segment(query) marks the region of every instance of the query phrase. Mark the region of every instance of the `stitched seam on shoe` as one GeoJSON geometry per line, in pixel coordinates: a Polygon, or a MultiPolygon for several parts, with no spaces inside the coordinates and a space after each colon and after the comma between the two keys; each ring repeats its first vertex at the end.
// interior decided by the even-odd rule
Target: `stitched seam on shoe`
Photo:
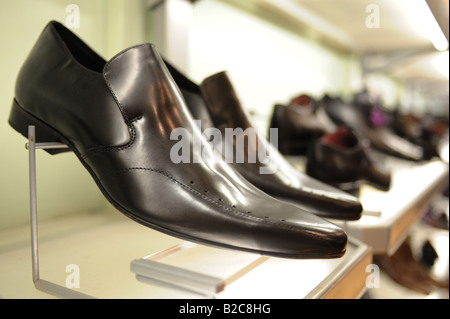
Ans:
{"type": "Polygon", "coordinates": [[[136,130],[133,124],[132,123],[139,120],[143,118],[142,114],[141,116],[134,117],[127,125],[128,127],[131,132],[131,136],[130,141],[126,144],[119,146],[102,146],[88,149],[82,156],[82,158],[85,158],[91,155],[98,153],[102,153],[120,151],[124,150],[132,146],[134,143],[136,139],[137,133],[136,135],[136,130]]]}
{"type": "MultiPolygon", "coordinates": [[[[129,120],[127,115],[122,105],[110,84],[107,74],[106,70],[110,66],[111,62],[127,52],[128,51],[137,47],[148,45],[149,44],[139,44],[124,50],[118,53],[105,64],[103,74],[102,74],[106,84],[116,103],[123,117],[124,121],[128,128],[131,132],[131,136],[130,140],[127,144],[120,146],[102,146],[98,148],[93,149],[89,149],[82,157],[84,158],[95,153],[108,152],[120,151],[129,148],[134,143],[136,136],[136,130],[132,123],[142,118],[142,115],[136,117],[130,120],[129,120]]],[[[149,45],[152,47],[154,46],[151,44],[149,45]]]]}
{"type": "MultiPolygon", "coordinates": [[[[225,206],[219,203],[207,196],[201,193],[185,184],[173,177],[163,171],[155,169],[150,168],[132,167],[133,168],[128,168],[114,171],[106,174],[99,179],[101,180],[108,176],[118,174],[124,172],[136,170],[142,170],[154,172],[164,176],[168,178],[174,182],[178,184],[187,190],[209,202],[227,211],[231,212],[235,215],[251,220],[268,224],[273,224],[285,229],[298,230],[296,227],[293,227],[286,224],[275,221],[253,216],[247,214],[231,208],[225,206]]],[[[318,239],[325,240],[320,236],[314,234],[310,234],[318,239]]]]}
{"type": "MultiPolygon", "coordinates": [[[[117,104],[124,118],[125,122],[126,123],[130,123],[123,107],[113,90],[110,84],[110,82],[108,78],[106,70],[109,69],[110,64],[116,59],[123,55],[127,52],[135,48],[148,45],[149,44],[138,44],[122,51],[117,54],[106,63],[104,67],[103,76],[107,85],[117,104]]],[[[152,47],[154,45],[150,44],[151,48],[152,47]]]]}

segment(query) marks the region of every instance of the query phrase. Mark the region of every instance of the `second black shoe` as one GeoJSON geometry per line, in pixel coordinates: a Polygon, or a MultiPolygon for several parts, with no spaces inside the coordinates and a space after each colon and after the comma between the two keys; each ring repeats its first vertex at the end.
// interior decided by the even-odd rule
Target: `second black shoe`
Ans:
{"type": "Polygon", "coordinates": [[[69,30],[59,23],[51,21],[41,34],[22,67],[16,81],[15,95],[9,119],[10,125],[26,137],[28,125],[36,125],[37,142],[62,142],[68,145],[89,172],[104,195],[114,207],[134,221],[172,236],[202,244],[288,258],[332,258],[342,256],[346,250],[347,236],[341,228],[313,214],[268,196],[238,174],[228,165],[214,154],[193,121],[179,90],[154,46],[150,44],[139,45],[125,50],[106,62],[69,30]],[[170,138],[175,129],[188,132],[184,141],[190,161],[177,163],[171,155],[179,142],[170,138]]]}
{"type": "Polygon", "coordinates": [[[358,199],[340,190],[325,184],[308,176],[293,168],[283,156],[265,139],[258,135],[242,106],[226,73],[222,72],[209,77],[199,86],[194,83],[168,63],[168,68],[183,94],[187,102],[188,107],[195,118],[201,120],[202,129],[213,127],[220,129],[222,138],[227,138],[226,130],[240,129],[236,134],[236,138],[231,141],[224,141],[224,144],[231,142],[231,147],[235,153],[242,152],[244,160],[240,162],[233,160],[229,163],[249,181],[265,192],[277,198],[294,204],[322,217],[346,220],[356,220],[361,217],[362,206],[358,199]],[[255,134],[254,138],[245,138],[246,129],[254,130],[255,134]],[[238,139],[246,141],[245,145],[236,145],[238,139]],[[267,155],[261,157],[261,153],[267,155]]]}
{"type": "Polygon", "coordinates": [[[319,118],[316,113],[316,101],[305,93],[292,100],[289,105],[276,104],[273,109],[268,134],[270,140],[270,129],[276,128],[278,135],[278,151],[284,155],[302,156],[307,154],[308,148],[310,147],[311,141],[317,137],[335,130],[334,125],[328,125],[319,118]]]}

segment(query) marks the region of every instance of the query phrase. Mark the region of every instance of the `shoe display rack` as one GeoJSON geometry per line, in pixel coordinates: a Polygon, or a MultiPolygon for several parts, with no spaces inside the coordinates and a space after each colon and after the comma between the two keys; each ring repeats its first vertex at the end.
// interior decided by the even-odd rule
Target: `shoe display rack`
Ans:
{"type": "MultiPolygon", "coordinates": [[[[376,153],[379,162],[385,163],[392,172],[393,182],[390,191],[383,192],[367,186],[362,186],[359,196],[365,210],[360,220],[344,222],[334,221],[345,229],[349,236],[347,251],[343,257],[335,259],[318,259],[304,260],[276,258],[203,246],[179,240],[167,240],[167,236],[147,229],[143,232],[136,232],[135,226],[127,220],[116,223],[97,224],[93,227],[85,227],[92,224],[82,219],[59,221],[67,224],[68,230],[52,236],[44,233],[46,249],[52,251],[44,258],[52,261],[49,269],[40,266],[38,235],[36,164],[35,153],[37,149],[67,147],[58,143],[36,143],[35,133],[31,125],[27,148],[29,153],[31,218],[32,276],[34,286],[38,291],[61,298],[125,297],[120,295],[122,288],[115,291],[119,294],[114,296],[114,288],[107,284],[113,276],[117,285],[130,287],[125,296],[136,298],[244,298],[249,295],[258,298],[360,298],[366,290],[368,278],[371,274],[372,257],[374,253],[393,253],[407,236],[410,230],[420,218],[424,210],[448,185],[448,163],[437,160],[420,163],[405,161],[376,153]],[[88,265],[90,272],[81,289],[72,289],[52,278],[54,264],[69,263],[68,259],[57,261],[67,247],[74,252],[70,255],[79,264],[88,265]],[[117,273],[114,269],[118,253],[122,256],[126,250],[129,254],[128,265],[117,273]],[[114,240],[118,233],[126,237],[126,241],[114,240]],[[75,230],[71,227],[78,224],[84,226],[75,230]],[[143,238],[152,244],[143,246],[143,238]],[[41,279],[41,269],[45,275],[46,279],[41,279]],[[86,246],[90,246],[90,253],[86,253],[86,246]],[[134,250],[130,248],[139,246],[140,250],[134,250]],[[97,262],[100,266],[94,267],[97,262]]],[[[288,158],[300,171],[305,159],[297,158],[288,158]]]]}

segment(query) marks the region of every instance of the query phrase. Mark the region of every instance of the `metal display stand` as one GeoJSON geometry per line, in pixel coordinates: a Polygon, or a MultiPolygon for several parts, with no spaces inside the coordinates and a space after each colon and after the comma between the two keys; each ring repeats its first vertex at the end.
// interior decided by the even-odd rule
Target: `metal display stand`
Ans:
{"type": "Polygon", "coordinates": [[[184,242],[170,248],[133,261],[129,269],[136,274],[136,279],[144,283],[157,285],[189,291],[208,297],[214,297],[219,293],[225,290],[225,287],[237,280],[269,259],[269,257],[251,253],[239,252],[233,250],[217,249],[188,242],[184,242]]]}
{"type": "Polygon", "coordinates": [[[37,202],[36,161],[36,149],[58,149],[67,148],[67,145],[60,143],[36,143],[36,137],[35,126],[28,126],[28,142],[25,146],[29,153],[29,175],[30,197],[30,213],[32,260],[32,278],[36,289],[60,298],[71,299],[89,299],[93,297],[54,283],[48,281],[40,278],[39,259],[38,230],[37,202]]]}

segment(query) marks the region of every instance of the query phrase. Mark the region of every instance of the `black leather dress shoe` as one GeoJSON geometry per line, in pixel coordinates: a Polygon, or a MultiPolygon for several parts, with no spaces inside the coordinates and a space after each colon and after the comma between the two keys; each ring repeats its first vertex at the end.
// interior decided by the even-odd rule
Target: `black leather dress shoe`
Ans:
{"type": "Polygon", "coordinates": [[[368,143],[346,127],[342,127],[333,133],[324,135],[314,144],[314,148],[309,152],[306,172],[312,177],[351,193],[357,193],[361,184],[369,184],[381,190],[385,191],[389,190],[391,181],[390,173],[381,168],[372,160],[368,143]]]}
{"type": "Polygon", "coordinates": [[[347,103],[339,98],[335,98],[325,95],[319,104],[319,108],[323,108],[331,119],[339,126],[343,125],[351,128],[370,141],[372,147],[388,154],[401,158],[414,161],[420,161],[423,157],[423,150],[420,146],[415,145],[395,134],[389,127],[381,125],[372,125],[368,120],[371,114],[369,109],[362,99],[357,99],[357,102],[351,103],[347,103]]]}
{"type": "Polygon", "coordinates": [[[265,139],[260,137],[252,125],[248,116],[242,106],[226,73],[222,72],[209,77],[199,86],[195,84],[169,64],[166,64],[185,97],[188,106],[194,118],[200,119],[203,129],[212,127],[220,129],[224,144],[232,142],[231,148],[235,154],[239,152],[243,153],[243,162],[231,161],[231,165],[249,181],[265,192],[277,198],[294,204],[308,210],[321,217],[349,220],[356,220],[361,217],[362,207],[359,201],[354,197],[337,189],[313,179],[293,168],[276,149],[265,139]],[[236,134],[236,138],[231,141],[225,141],[226,129],[240,129],[236,134]],[[237,145],[237,140],[244,140],[247,128],[254,133],[254,138],[248,138],[245,145],[237,145]],[[265,154],[264,159],[260,158],[259,154],[265,154]]]}
{"type": "Polygon", "coordinates": [[[335,225],[315,215],[268,196],[243,178],[222,160],[217,158],[195,125],[178,88],[153,45],[145,44],[126,49],[107,62],[96,54],[68,29],[56,22],[51,22],[44,30],[22,67],[17,78],[15,95],[9,121],[14,128],[26,136],[25,126],[35,124],[38,128],[37,141],[43,136],[48,141],[61,141],[69,146],[89,172],[106,198],[123,214],[144,225],[170,235],[197,243],[289,258],[330,258],[342,256],[346,248],[347,238],[345,232],[335,225]],[[172,131],[181,128],[188,131],[187,140],[191,162],[174,164],[171,150],[181,141],[170,139],[172,131]],[[193,147],[194,142],[202,147],[193,147]]]}
{"type": "MultiPolygon", "coordinates": [[[[316,115],[316,101],[307,95],[303,94],[292,100],[289,105],[276,104],[273,109],[272,117],[269,124],[271,128],[276,128],[278,133],[278,151],[284,155],[306,155],[310,142],[316,138],[326,133],[332,132],[335,128],[333,124],[329,125],[316,115]]],[[[269,128],[268,136],[270,140],[270,129],[269,128]]]]}
{"type": "Polygon", "coordinates": [[[430,128],[430,124],[431,117],[426,116],[422,117],[418,117],[412,114],[402,114],[397,111],[390,112],[390,126],[395,133],[401,137],[406,139],[412,143],[423,148],[423,160],[430,160],[434,157],[439,157],[438,145],[443,135],[433,133],[432,126],[430,128]]]}

